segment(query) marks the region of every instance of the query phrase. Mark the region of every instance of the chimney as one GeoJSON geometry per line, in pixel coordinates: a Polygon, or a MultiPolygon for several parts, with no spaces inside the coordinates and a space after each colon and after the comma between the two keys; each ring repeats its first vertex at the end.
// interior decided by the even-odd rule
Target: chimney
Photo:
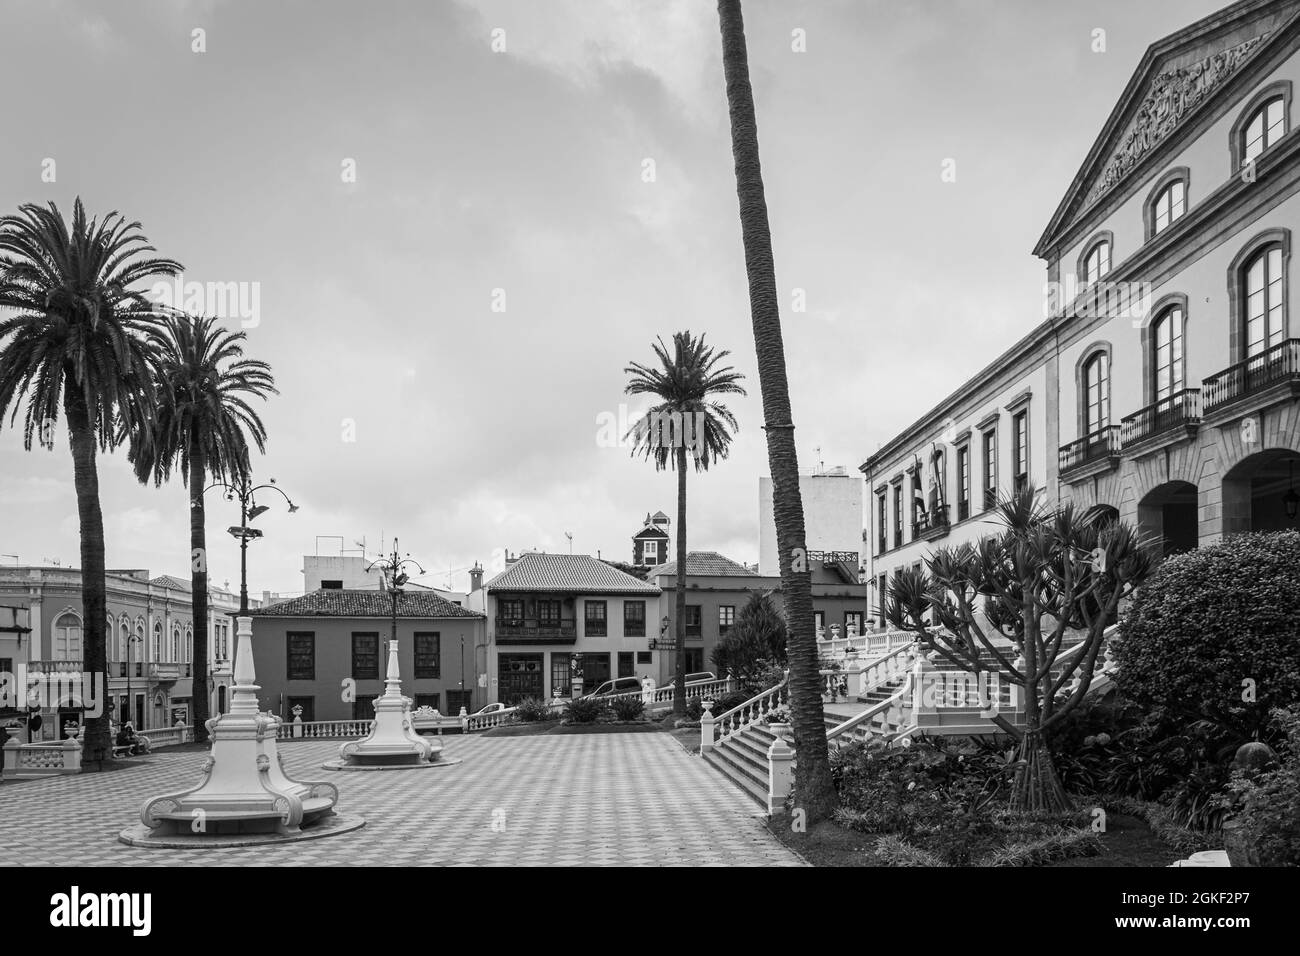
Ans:
{"type": "Polygon", "coordinates": [[[470,579],[470,589],[471,593],[482,589],[483,577],[483,569],[476,560],[475,566],[469,571],[470,579]]]}

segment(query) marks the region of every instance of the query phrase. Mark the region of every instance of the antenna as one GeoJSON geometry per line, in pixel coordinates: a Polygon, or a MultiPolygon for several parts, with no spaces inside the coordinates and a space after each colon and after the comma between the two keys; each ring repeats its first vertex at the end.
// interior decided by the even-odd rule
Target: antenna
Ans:
{"type": "Polygon", "coordinates": [[[563,533],[569,542],[569,552],[571,556],[573,552],[573,534],[567,531],[563,533]]]}

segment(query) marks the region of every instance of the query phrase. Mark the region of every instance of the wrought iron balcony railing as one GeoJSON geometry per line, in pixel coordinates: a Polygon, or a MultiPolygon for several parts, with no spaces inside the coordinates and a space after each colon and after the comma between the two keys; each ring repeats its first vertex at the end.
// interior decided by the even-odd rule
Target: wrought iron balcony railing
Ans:
{"type": "Polygon", "coordinates": [[[1201,417],[1201,389],[1183,389],[1124,418],[1121,423],[1121,440],[1124,448],[1134,444],[1179,428],[1193,428],[1199,425],[1201,417]]]}
{"type": "Polygon", "coordinates": [[[1300,384],[1300,339],[1293,338],[1286,340],[1259,354],[1246,359],[1204,380],[1203,385],[1205,414],[1209,414],[1225,406],[1284,383],[1300,384]]]}
{"type": "Polygon", "coordinates": [[[1085,436],[1060,448],[1058,462],[1060,472],[1065,473],[1099,461],[1117,456],[1121,446],[1120,427],[1111,425],[1085,436]]]}

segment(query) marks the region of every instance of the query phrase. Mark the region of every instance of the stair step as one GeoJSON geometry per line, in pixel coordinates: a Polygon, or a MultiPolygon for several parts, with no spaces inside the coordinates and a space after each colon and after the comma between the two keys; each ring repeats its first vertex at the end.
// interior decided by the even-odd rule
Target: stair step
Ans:
{"type": "Polygon", "coordinates": [[[743,763],[754,774],[765,781],[767,773],[767,761],[765,751],[750,743],[739,741],[734,738],[713,749],[726,755],[726,758],[734,763],[743,763]]]}
{"type": "Polygon", "coordinates": [[[737,768],[721,756],[718,748],[703,754],[705,762],[714,767],[735,786],[766,811],[767,807],[767,789],[765,783],[761,785],[753,777],[737,768]]]}

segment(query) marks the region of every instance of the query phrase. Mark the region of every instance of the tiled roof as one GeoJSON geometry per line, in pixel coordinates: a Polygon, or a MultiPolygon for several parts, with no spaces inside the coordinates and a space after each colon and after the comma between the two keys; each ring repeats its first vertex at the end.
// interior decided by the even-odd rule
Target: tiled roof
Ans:
{"type": "Polygon", "coordinates": [[[170,575],[161,575],[151,579],[149,583],[160,586],[172,589],[187,591],[191,591],[191,582],[182,580],[170,575]]]}
{"type": "Polygon", "coordinates": [[[502,591],[551,591],[586,594],[660,594],[659,588],[587,555],[569,555],[538,553],[525,553],[513,564],[486,583],[488,589],[502,591]]]}
{"type": "MultiPolygon", "coordinates": [[[[392,612],[391,599],[387,591],[350,589],[320,589],[313,592],[251,611],[253,616],[284,617],[390,617],[392,612]]],[[[477,618],[483,615],[450,602],[433,592],[402,592],[398,602],[398,618],[477,618]]]]}
{"type": "MultiPolygon", "coordinates": [[[[710,551],[694,551],[687,554],[686,571],[687,575],[730,576],[743,576],[750,577],[757,576],[756,572],[749,569],[716,552],[710,551]]],[[[675,560],[656,567],[649,573],[653,576],[676,575],[677,567],[675,560]]]]}
{"type": "Polygon", "coordinates": [[[646,538],[653,537],[666,539],[670,536],[661,529],[646,524],[633,538],[646,538]]]}

